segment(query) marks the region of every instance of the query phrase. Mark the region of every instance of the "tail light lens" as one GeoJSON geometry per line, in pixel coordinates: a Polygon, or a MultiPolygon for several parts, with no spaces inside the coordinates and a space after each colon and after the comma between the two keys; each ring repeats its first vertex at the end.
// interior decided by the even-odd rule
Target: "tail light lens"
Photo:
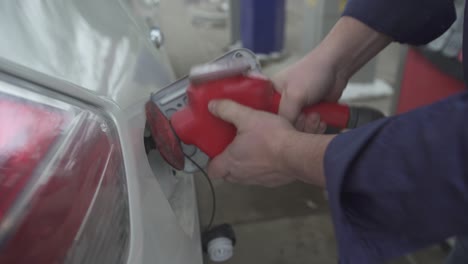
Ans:
{"type": "Polygon", "coordinates": [[[129,215],[125,174],[120,146],[113,123],[103,114],[95,109],[42,95],[38,92],[11,85],[0,80],[0,263],[122,263],[126,261],[129,236],[129,215]]]}

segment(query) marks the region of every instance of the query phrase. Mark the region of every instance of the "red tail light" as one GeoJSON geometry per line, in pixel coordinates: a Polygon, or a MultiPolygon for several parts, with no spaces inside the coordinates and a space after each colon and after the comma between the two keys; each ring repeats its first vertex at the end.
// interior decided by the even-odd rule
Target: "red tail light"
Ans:
{"type": "Polygon", "coordinates": [[[112,121],[95,109],[43,96],[39,94],[4,82],[0,83],[0,263],[123,263],[126,259],[128,249],[129,223],[127,193],[123,163],[120,147],[112,121]]]}

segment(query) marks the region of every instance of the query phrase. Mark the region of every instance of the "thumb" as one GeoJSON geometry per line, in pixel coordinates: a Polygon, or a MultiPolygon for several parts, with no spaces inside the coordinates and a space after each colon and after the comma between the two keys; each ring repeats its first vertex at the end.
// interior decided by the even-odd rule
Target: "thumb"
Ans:
{"type": "Polygon", "coordinates": [[[235,125],[239,129],[241,129],[243,123],[250,117],[252,113],[252,109],[248,107],[242,105],[230,100],[214,100],[209,103],[208,107],[211,113],[216,116],[226,121],[235,125]]]}
{"type": "Polygon", "coordinates": [[[281,94],[285,89],[287,86],[287,80],[288,79],[284,78],[285,73],[281,72],[278,74],[277,74],[271,78],[271,82],[273,83],[273,86],[276,91],[281,94]]]}
{"type": "Polygon", "coordinates": [[[303,107],[305,104],[304,97],[300,95],[296,95],[291,89],[285,89],[282,93],[279,108],[278,115],[282,116],[294,124],[296,121],[301,112],[303,107]]]}
{"type": "Polygon", "coordinates": [[[291,92],[291,89],[288,89],[289,84],[288,83],[288,70],[281,72],[277,74],[271,79],[273,83],[274,87],[277,92],[281,94],[281,99],[278,114],[282,116],[292,123],[295,123],[302,109],[302,107],[305,103],[303,101],[303,96],[297,95],[293,94],[295,93],[297,94],[297,90],[291,92]]]}

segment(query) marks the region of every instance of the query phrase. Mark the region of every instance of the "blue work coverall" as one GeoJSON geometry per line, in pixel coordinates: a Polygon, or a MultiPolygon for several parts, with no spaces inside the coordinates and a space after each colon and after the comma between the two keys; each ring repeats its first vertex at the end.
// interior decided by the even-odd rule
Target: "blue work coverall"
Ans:
{"type": "MultiPolygon", "coordinates": [[[[429,106],[404,114],[391,117],[339,135],[330,143],[325,156],[325,171],[330,204],[339,249],[340,263],[353,264],[379,263],[383,260],[399,256],[444,240],[453,236],[463,236],[468,234],[468,94],[465,92],[429,106]]],[[[450,27],[456,17],[453,0],[349,0],[343,15],[353,17],[373,28],[392,37],[395,41],[415,45],[425,44],[439,36],[450,27]]],[[[467,26],[464,30],[464,38],[463,53],[468,55],[467,26]]],[[[467,77],[467,60],[465,60],[464,73],[467,77]]]]}

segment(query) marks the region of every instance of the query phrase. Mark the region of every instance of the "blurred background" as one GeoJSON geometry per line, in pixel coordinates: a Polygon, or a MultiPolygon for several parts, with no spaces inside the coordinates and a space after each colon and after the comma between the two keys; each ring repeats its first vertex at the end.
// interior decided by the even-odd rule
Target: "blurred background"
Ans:
{"type": "MultiPolygon", "coordinates": [[[[0,28],[5,40],[0,42],[0,104],[0,121],[6,124],[0,134],[0,263],[58,263],[64,258],[74,262],[119,263],[127,260],[131,263],[199,263],[201,259],[198,216],[204,228],[210,220],[213,199],[209,185],[202,175],[191,177],[171,169],[158,153],[152,137],[161,134],[170,137],[170,133],[153,134],[144,125],[153,122],[167,132],[164,120],[150,109],[146,120],[144,106],[150,93],[187,74],[191,66],[209,62],[231,50],[242,47],[252,50],[259,58],[264,73],[270,77],[302,58],[319,44],[339,18],[346,5],[346,0],[68,0],[61,1],[27,0],[0,1],[0,28]],[[192,179],[196,182],[196,200],[192,179]]],[[[277,188],[245,186],[215,181],[217,207],[214,224],[231,223],[238,239],[233,255],[227,264],[274,264],[337,263],[336,243],[326,195],[323,190],[299,182],[277,188]]],[[[416,47],[393,43],[360,70],[352,79],[340,100],[346,104],[373,107],[390,116],[429,104],[463,90],[461,55],[464,0],[452,0],[457,4],[458,20],[442,36],[427,45],[416,47]]],[[[429,264],[442,263],[450,248],[451,240],[391,261],[395,264],[429,264]]],[[[165,109],[167,115],[179,108],[176,104],[165,109]]],[[[181,99],[176,96],[166,96],[165,100],[181,99]]]]}
{"type": "MultiPolygon", "coordinates": [[[[337,20],[346,4],[346,0],[260,0],[256,1],[232,0],[145,0],[150,6],[152,1],[162,7],[158,19],[165,35],[165,47],[177,78],[187,74],[192,65],[207,62],[234,48],[247,47],[259,55],[265,75],[271,76],[304,56],[320,42],[337,20]]],[[[236,264],[245,263],[337,263],[336,246],[326,199],[323,191],[310,186],[298,183],[274,189],[236,185],[215,181],[218,205],[215,223],[232,223],[239,239],[234,256],[228,263],[236,264]]],[[[389,115],[401,113],[446,97],[463,89],[461,66],[461,12],[459,8],[459,20],[440,38],[423,47],[410,47],[394,43],[368,64],[352,79],[341,101],[355,105],[364,105],[377,108],[389,115]]],[[[390,263],[426,264],[442,263],[448,251],[442,244],[435,246],[407,256],[390,263]]],[[[211,208],[211,198],[207,184],[202,177],[196,177],[202,223],[207,223],[211,208]]],[[[151,9],[142,9],[146,14],[151,24],[151,9]]],[[[460,8],[464,1],[458,1],[460,8]]]]}

